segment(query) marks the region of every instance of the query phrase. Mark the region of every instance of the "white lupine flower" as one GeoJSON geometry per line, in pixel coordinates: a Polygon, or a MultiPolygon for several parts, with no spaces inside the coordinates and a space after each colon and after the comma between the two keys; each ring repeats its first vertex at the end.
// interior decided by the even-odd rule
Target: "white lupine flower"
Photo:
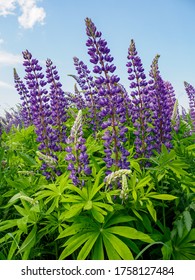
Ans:
{"type": "Polygon", "coordinates": [[[48,166],[53,167],[56,165],[57,159],[53,158],[55,157],[49,156],[44,154],[39,151],[36,152],[36,153],[38,157],[40,157],[48,166]]]}
{"type": "Polygon", "coordinates": [[[67,140],[66,140],[68,144],[73,142],[76,143],[78,134],[81,129],[82,125],[82,110],[79,110],[77,116],[73,125],[70,132],[70,135],[67,140]]]}
{"type": "Polygon", "coordinates": [[[132,171],[128,169],[122,169],[118,170],[114,172],[113,172],[107,176],[106,175],[105,181],[106,185],[108,185],[115,181],[117,178],[121,178],[123,174],[124,175],[128,175],[132,173],[132,171]]]}
{"type": "Polygon", "coordinates": [[[127,178],[126,174],[123,174],[122,177],[122,187],[120,195],[120,197],[123,201],[124,200],[128,199],[129,188],[128,187],[127,178]]]}

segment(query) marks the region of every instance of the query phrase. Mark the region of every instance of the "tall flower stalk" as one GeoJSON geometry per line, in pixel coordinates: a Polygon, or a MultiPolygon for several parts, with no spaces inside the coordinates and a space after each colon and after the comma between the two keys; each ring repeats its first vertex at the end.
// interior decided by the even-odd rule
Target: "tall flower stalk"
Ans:
{"type": "Polygon", "coordinates": [[[151,67],[150,75],[153,80],[151,83],[151,106],[153,113],[153,122],[154,130],[153,128],[154,142],[154,146],[156,150],[160,152],[162,144],[164,144],[169,150],[172,146],[171,141],[172,140],[171,131],[171,119],[173,108],[173,106],[170,106],[170,93],[168,89],[167,91],[166,85],[161,76],[160,73],[158,66],[159,55],[156,55],[156,56],[153,61],[151,67]]]}
{"type": "Polygon", "coordinates": [[[134,133],[136,137],[134,142],[136,151],[135,157],[148,157],[151,155],[153,147],[152,142],[153,139],[150,134],[151,130],[151,125],[148,124],[152,122],[151,116],[150,99],[148,85],[140,57],[138,56],[134,40],[131,40],[130,46],[128,50],[128,61],[126,65],[127,66],[129,75],[128,78],[130,81],[130,85],[132,101],[131,109],[132,113],[132,121],[135,129],[134,133]]]}
{"type": "Polygon", "coordinates": [[[129,162],[127,161],[128,151],[124,148],[124,144],[127,140],[124,135],[126,128],[124,128],[122,123],[120,120],[121,115],[123,115],[125,110],[124,99],[121,93],[121,89],[118,84],[120,78],[114,74],[116,67],[112,64],[113,58],[110,54],[110,50],[107,45],[107,42],[101,37],[102,33],[98,31],[92,20],[86,17],[86,33],[88,37],[86,44],[88,48],[88,53],[90,57],[90,62],[94,64],[93,71],[96,76],[95,83],[98,93],[98,105],[100,109],[99,116],[102,122],[101,129],[105,129],[105,133],[103,137],[104,143],[105,160],[107,168],[108,168],[107,173],[111,172],[110,168],[113,166],[116,169],[129,167],[129,162]],[[123,129],[123,133],[119,136],[121,130],[123,129]]]}
{"type": "MultiPolygon", "coordinates": [[[[33,124],[35,125],[35,131],[37,135],[37,140],[40,144],[38,148],[42,153],[55,159],[57,157],[52,153],[56,150],[56,137],[55,132],[52,126],[52,114],[50,104],[49,102],[50,100],[47,89],[45,87],[47,83],[44,79],[44,75],[42,72],[42,68],[39,64],[37,59],[33,59],[31,53],[27,50],[23,52],[24,63],[26,75],[25,77],[29,92],[30,95],[29,100],[32,117],[33,124]]],[[[45,162],[41,165],[41,169],[48,180],[49,179],[56,176],[60,174],[60,172],[54,168],[51,169],[45,162]]]]}
{"type": "Polygon", "coordinates": [[[98,104],[97,95],[97,91],[95,88],[95,82],[94,84],[93,78],[90,74],[90,71],[87,66],[83,61],[80,61],[76,56],[72,59],[74,60],[74,64],[78,74],[78,81],[81,88],[84,94],[86,104],[89,109],[89,114],[88,116],[91,127],[94,132],[96,132],[99,128],[99,121],[97,112],[98,108],[97,106],[98,104]]]}
{"type": "Polygon", "coordinates": [[[17,91],[20,96],[21,102],[22,100],[21,106],[21,110],[22,118],[24,122],[24,126],[27,127],[33,123],[32,118],[31,110],[30,105],[30,96],[29,92],[24,83],[20,78],[15,68],[14,69],[14,77],[15,87],[17,91]]]}
{"type": "Polygon", "coordinates": [[[91,170],[89,166],[89,160],[86,151],[87,150],[85,144],[86,140],[83,138],[82,123],[82,112],[80,109],[73,125],[71,129],[70,135],[66,141],[68,145],[66,149],[67,153],[68,152],[65,158],[69,163],[68,166],[68,170],[71,171],[70,177],[72,180],[75,186],[80,186],[81,188],[84,184],[84,180],[82,178],[85,173],[85,175],[89,175],[91,174],[91,170]]]}
{"type": "Polygon", "coordinates": [[[61,144],[65,142],[66,140],[66,128],[65,123],[67,120],[67,116],[68,102],[65,95],[64,91],[62,89],[62,85],[59,80],[60,80],[56,67],[50,59],[47,59],[46,64],[46,73],[47,83],[50,84],[50,93],[49,91],[50,96],[51,116],[50,122],[52,126],[54,131],[52,140],[55,144],[53,148],[54,152],[62,149],[61,144]]]}
{"type": "Polygon", "coordinates": [[[194,133],[195,131],[195,88],[190,84],[186,82],[184,82],[185,89],[189,99],[190,115],[192,122],[192,127],[194,133]]]}

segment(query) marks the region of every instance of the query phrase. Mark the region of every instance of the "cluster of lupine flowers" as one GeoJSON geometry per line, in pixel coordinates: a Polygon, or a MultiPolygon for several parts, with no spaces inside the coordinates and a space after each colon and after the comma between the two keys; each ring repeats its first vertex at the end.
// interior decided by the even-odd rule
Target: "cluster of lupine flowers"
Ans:
{"type": "MultiPolygon", "coordinates": [[[[82,186],[84,183],[82,174],[90,175],[91,169],[82,129],[82,110],[87,111],[85,120],[86,124],[93,132],[94,138],[99,130],[103,130],[104,159],[107,176],[119,170],[130,170],[130,164],[128,158],[130,154],[128,145],[130,132],[129,127],[133,126],[133,136],[135,151],[134,158],[148,158],[152,155],[154,150],[160,151],[162,144],[171,150],[172,129],[179,130],[179,119],[178,105],[173,87],[170,82],[164,81],[160,73],[158,64],[159,56],[158,54],[152,62],[148,80],[143,65],[136,49],[135,43],[132,39],[127,54],[126,70],[129,86],[128,90],[120,83],[120,79],[116,73],[116,67],[108,45],[106,41],[91,19],[85,18],[87,40],[86,44],[90,62],[93,66],[91,72],[86,64],[77,57],[73,58],[77,75],[71,75],[77,82],[74,93],[63,91],[58,72],[50,59],[46,59],[46,75],[43,74],[43,70],[37,59],[33,58],[31,53],[27,50],[23,52],[24,63],[26,74],[24,78],[26,82],[22,81],[14,69],[15,86],[21,98],[21,114],[25,127],[34,124],[40,152],[48,158],[53,159],[52,165],[42,156],[43,163],[41,168],[45,176],[49,179],[55,174],[60,176],[61,172],[57,167],[58,156],[56,152],[66,151],[65,159],[68,163],[67,168],[70,172],[70,177],[76,186],[82,186]],[[78,114],[70,133],[67,129],[66,124],[69,117],[68,112],[69,108],[78,110],[78,114]]],[[[195,89],[186,82],[185,87],[190,100],[190,110],[194,128],[195,130],[195,89]]],[[[123,176],[123,191],[125,196],[125,176],[123,176]]]]}

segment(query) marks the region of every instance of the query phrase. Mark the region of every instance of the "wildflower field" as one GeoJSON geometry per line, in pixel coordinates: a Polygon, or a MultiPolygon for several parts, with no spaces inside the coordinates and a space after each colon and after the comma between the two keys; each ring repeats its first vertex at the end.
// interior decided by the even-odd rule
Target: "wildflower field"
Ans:
{"type": "Polygon", "coordinates": [[[20,96],[21,102],[17,109],[7,112],[0,120],[0,259],[17,260],[84,260],[131,260],[135,259],[154,260],[195,260],[195,87],[184,81],[185,92],[189,99],[189,113],[179,105],[171,83],[163,80],[158,66],[159,54],[151,63],[151,67],[147,77],[133,39],[127,51],[127,62],[124,70],[129,81],[129,88],[125,88],[120,82],[113,59],[106,41],[91,19],[86,18],[86,50],[89,55],[89,66],[74,56],[75,73],[71,75],[75,82],[73,93],[64,91],[57,69],[50,58],[46,60],[45,70],[41,67],[38,60],[27,50],[23,52],[25,75],[23,80],[19,75],[14,68],[14,79],[16,91],[20,96]]]}

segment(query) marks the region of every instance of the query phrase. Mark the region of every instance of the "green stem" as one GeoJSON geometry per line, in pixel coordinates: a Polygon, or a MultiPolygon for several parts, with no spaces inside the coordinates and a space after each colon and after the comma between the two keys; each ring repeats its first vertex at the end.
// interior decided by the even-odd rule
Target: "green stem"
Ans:
{"type": "Polygon", "coordinates": [[[154,243],[147,245],[144,249],[139,252],[139,253],[135,258],[135,260],[138,260],[141,255],[149,248],[154,245],[158,244],[167,245],[162,242],[154,242],[154,243]]]}

